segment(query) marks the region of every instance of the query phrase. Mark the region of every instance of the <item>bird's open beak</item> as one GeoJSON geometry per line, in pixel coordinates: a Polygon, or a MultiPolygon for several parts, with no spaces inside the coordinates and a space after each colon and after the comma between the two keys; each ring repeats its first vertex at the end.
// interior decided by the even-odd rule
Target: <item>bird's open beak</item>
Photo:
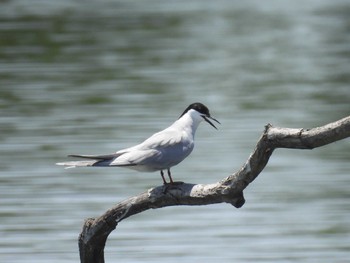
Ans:
{"type": "Polygon", "coordinates": [[[221,124],[219,121],[212,117],[208,116],[202,116],[204,120],[210,124],[210,125],[216,129],[218,128],[209,120],[210,119],[220,124],[221,124]]]}

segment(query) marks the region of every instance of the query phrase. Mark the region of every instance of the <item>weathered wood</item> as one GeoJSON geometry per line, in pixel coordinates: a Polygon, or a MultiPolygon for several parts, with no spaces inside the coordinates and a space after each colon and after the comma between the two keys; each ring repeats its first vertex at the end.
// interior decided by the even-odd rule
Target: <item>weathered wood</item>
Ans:
{"type": "Polygon", "coordinates": [[[116,227],[119,222],[131,216],[142,212],[146,210],[178,205],[203,205],[226,202],[238,208],[244,205],[243,190],[259,175],[266,165],[275,148],[311,149],[325,145],[345,138],[350,137],[350,116],[334,122],[320,127],[309,129],[295,129],[274,127],[268,123],[254,150],[239,171],[214,184],[190,184],[179,182],[172,184],[158,186],[136,196],[127,199],[117,204],[98,218],[90,218],[86,220],[79,238],[79,242],[80,258],[82,263],[104,263],[104,248],[108,236],[116,227]]]}

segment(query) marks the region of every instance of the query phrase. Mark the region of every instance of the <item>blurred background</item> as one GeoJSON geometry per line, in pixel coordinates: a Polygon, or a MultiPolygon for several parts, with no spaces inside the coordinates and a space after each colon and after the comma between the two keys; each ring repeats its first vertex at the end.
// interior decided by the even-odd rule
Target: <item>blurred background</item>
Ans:
{"type": "MultiPolygon", "coordinates": [[[[66,170],[53,164],[67,160],[66,154],[105,154],[138,143],[153,133],[170,125],[190,103],[200,101],[209,107],[213,116],[222,122],[218,131],[204,123],[198,128],[195,148],[191,156],[172,170],[174,179],[191,183],[213,183],[238,170],[248,157],[268,122],[276,126],[296,128],[311,128],[338,120],[350,114],[350,2],[345,0],[323,1],[253,1],[207,0],[166,1],[160,0],[138,1],[4,0],[0,4],[0,262],[79,262],[77,239],[84,219],[99,216],[116,203],[162,183],[159,173],[140,173],[126,169],[88,168],[66,170]]],[[[350,144],[348,139],[312,151],[276,149],[265,170],[245,191],[246,203],[240,210],[226,204],[197,207],[174,207],[148,211],[123,221],[109,237],[106,247],[106,262],[268,262],[347,262],[350,257],[350,163],[350,144]]]]}

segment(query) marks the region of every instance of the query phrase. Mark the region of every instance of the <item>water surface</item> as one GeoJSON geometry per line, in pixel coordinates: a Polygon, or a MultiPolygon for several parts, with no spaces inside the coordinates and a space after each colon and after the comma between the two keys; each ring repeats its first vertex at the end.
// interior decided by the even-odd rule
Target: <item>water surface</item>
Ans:
{"type": "MultiPolygon", "coordinates": [[[[118,202],[162,183],[158,173],[141,173],[120,169],[80,169],[64,170],[53,165],[70,153],[103,154],[138,143],[153,133],[171,124],[191,102],[200,101],[208,105],[212,113],[222,124],[217,131],[204,123],[198,129],[195,149],[191,156],[173,170],[174,179],[194,183],[213,183],[236,171],[246,160],[267,123],[285,127],[308,128],[322,125],[350,115],[349,63],[350,44],[349,19],[350,5],[348,1],[223,1],[104,1],[4,1],[0,9],[0,182],[0,262],[79,262],[77,238],[85,218],[98,216],[118,202]]],[[[106,248],[106,262],[208,262],[346,262],[350,256],[349,192],[350,148],[349,139],[311,151],[291,150],[276,150],[265,170],[245,192],[246,204],[238,210],[226,204],[197,207],[174,207],[148,211],[123,221],[109,237],[106,248]]]]}

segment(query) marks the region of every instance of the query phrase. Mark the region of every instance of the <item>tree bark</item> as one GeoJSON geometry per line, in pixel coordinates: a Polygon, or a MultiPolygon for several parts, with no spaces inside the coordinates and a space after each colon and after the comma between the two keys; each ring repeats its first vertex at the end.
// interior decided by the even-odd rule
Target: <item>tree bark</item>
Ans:
{"type": "Polygon", "coordinates": [[[82,231],[79,237],[79,242],[80,258],[82,263],[104,263],[104,248],[108,235],[115,229],[119,222],[131,216],[142,212],[146,210],[178,205],[203,205],[226,202],[239,209],[245,202],[243,195],[243,191],[260,173],[264,169],[275,148],[310,149],[323,146],[345,138],[350,137],[350,116],[334,122],[320,127],[309,129],[295,129],[274,127],[270,124],[266,125],[265,129],[254,150],[240,169],[240,170],[225,178],[219,182],[211,184],[189,184],[180,182],[159,186],[133,197],[131,197],[117,204],[98,218],[90,218],[85,221],[82,231]]]}

